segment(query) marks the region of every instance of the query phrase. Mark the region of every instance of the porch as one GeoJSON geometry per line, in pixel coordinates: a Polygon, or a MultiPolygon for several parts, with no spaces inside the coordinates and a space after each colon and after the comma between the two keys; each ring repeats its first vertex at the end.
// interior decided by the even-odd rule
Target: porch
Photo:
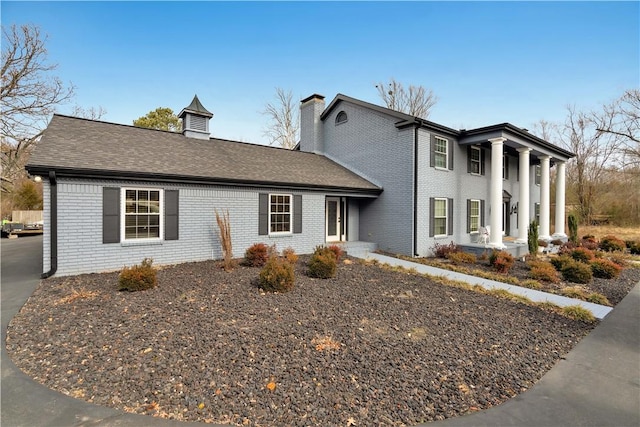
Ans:
{"type": "MultiPolygon", "coordinates": [[[[528,245],[520,243],[516,243],[514,240],[504,239],[503,238],[502,243],[503,248],[499,249],[509,253],[516,258],[520,258],[523,257],[529,253],[528,245]]],[[[485,253],[488,254],[496,248],[489,244],[479,243],[467,243],[458,245],[464,252],[471,253],[477,256],[480,256],[485,253]]]]}
{"type": "Polygon", "coordinates": [[[336,245],[341,247],[348,255],[360,258],[365,258],[371,253],[377,251],[377,245],[376,243],[361,241],[343,241],[341,242],[327,242],[326,245],[336,245]]]}

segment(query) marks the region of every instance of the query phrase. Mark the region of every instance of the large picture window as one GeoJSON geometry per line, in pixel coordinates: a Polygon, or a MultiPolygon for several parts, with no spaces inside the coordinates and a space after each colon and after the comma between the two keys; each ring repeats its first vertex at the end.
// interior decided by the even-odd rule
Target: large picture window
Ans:
{"type": "Polygon", "coordinates": [[[124,215],[123,228],[124,240],[145,239],[161,239],[161,235],[163,218],[162,213],[163,199],[163,194],[162,190],[152,189],[134,189],[128,188],[122,191],[124,215]]]}
{"type": "Polygon", "coordinates": [[[440,168],[447,169],[448,165],[447,159],[448,153],[448,140],[440,137],[435,137],[435,148],[434,152],[435,160],[435,167],[440,168]]]}
{"type": "Polygon", "coordinates": [[[270,234],[279,233],[291,233],[292,196],[287,194],[270,194],[269,211],[269,228],[270,234]]]}

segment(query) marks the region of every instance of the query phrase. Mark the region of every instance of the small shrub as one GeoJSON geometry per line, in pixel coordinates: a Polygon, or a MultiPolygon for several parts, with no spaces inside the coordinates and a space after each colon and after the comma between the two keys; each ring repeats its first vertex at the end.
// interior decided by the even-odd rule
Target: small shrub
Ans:
{"type": "Polygon", "coordinates": [[[588,310],[578,305],[574,305],[570,306],[562,307],[562,311],[565,316],[572,318],[572,319],[590,323],[595,322],[595,318],[592,313],[588,310]]]}
{"type": "Polygon", "coordinates": [[[540,261],[531,266],[530,267],[529,277],[533,279],[548,282],[554,283],[558,283],[560,280],[558,273],[552,264],[549,262],[540,261]]]}
{"type": "Polygon", "coordinates": [[[594,259],[595,257],[594,253],[590,250],[584,247],[580,247],[573,250],[570,255],[574,260],[579,261],[585,263],[587,263],[594,259]]]}
{"type": "Polygon", "coordinates": [[[548,242],[545,240],[539,239],[538,242],[538,246],[541,247],[546,247],[544,248],[548,247],[548,242]]]}
{"type": "Polygon", "coordinates": [[[555,246],[562,246],[564,244],[563,240],[559,239],[555,239],[550,242],[550,243],[555,246]]]}
{"type": "Polygon", "coordinates": [[[626,255],[621,253],[611,253],[613,254],[609,254],[607,258],[615,264],[623,268],[628,267],[629,263],[626,255]]]}
{"type": "Polygon", "coordinates": [[[628,241],[627,240],[626,245],[629,249],[631,254],[636,255],[640,255],[640,241],[628,241]]]}
{"type": "Polygon", "coordinates": [[[456,252],[460,252],[461,250],[458,245],[457,245],[452,241],[448,244],[443,244],[435,243],[431,250],[437,258],[447,258],[448,254],[456,252]]]}
{"type": "Polygon", "coordinates": [[[618,265],[611,261],[604,259],[599,259],[591,262],[590,266],[594,277],[606,279],[612,279],[618,277],[622,268],[618,265]]]}
{"type": "Polygon", "coordinates": [[[565,280],[573,283],[577,283],[584,284],[588,283],[592,280],[593,276],[592,272],[591,267],[587,264],[573,260],[568,262],[562,267],[561,271],[562,275],[565,280]]]}
{"type": "Polygon", "coordinates": [[[325,247],[317,247],[310,259],[308,265],[308,275],[312,277],[325,279],[330,278],[335,276],[336,268],[337,264],[334,252],[325,247]]]}
{"type": "Polygon", "coordinates": [[[591,294],[587,296],[586,300],[589,302],[593,303],[607,306],[611,306],[611,304],[609,300],[603,295],[599,293],[591,293],[591,294]]]}
{"type": "Polygon", "coordinates": [[[569,255],[558,255],[560,256],[550,258],[549,262],[552,264],[557,271],[561,271],[564,266],[568,263],[574,261],[569,255]]]}
{"type": "Polygon", "coordinates": [[[263,243],[256,243],[251,246],[245,251],[245,255],[243,263],[245,265],[255,267],[261,267],[265,265],[269,257],[268,253],[270,249],[263,243]]]}
{"type": "Polygon", "coordinates": [[[493,251],[489,257],[489,263],[500,273],[506,274],[513,265],[515,261],[514,257],[506,251],[493,251]]]}
{"type": "Polygon", "coordinates": [[[596,250],[598,247],[598,243],[594,236],[592,235],[587,235],[582,238],[580,245],[581,246],[591,250],[596,250]]]}
{"type": "Polygon", "coordinates": [[[131,267],[124,267],[119,274],[118,283],[118,290],[123,291],[131,291],[131,292],[151,289],[157,285],[156,271],[152,266],[153,259],[145,258],[140,265],[135,265],[131,267]]]}
{"type": "Polygon", "coordinates": [[[563,243],[560,247],[557,254],[564,255],[570,255],[573,250],[578,246],[571,241],[570,241],[563,243]]]}
{"type": "Polygon", "coordinates": [[[622,251],[626,250],[626,245],[624,241],[612,235],[607,235],[601,239],[599,246],[602,250],[607,252],[622,251]]]}
{"type": "Polygon", "coordinates": [[[271,292],[287,292],[293,289],[294,285],[294,272],[293,267],[290,263],[275,256],[270,256],[266,263],[260,272],[259,277],[259,285],[263,290],[271,292]]]}
{"type": "Polygon", "coordinates": [[[298,260],[298,256],[295,252],[293,248],[289,247],[286,247],[282,252],[282,256],[285,260],[291,264],[296,264],[298,260]]]}
{"type": "Polygon", "coordinates": [[[456,265],[463,264],[474,264],[477,262],[477,258],[474,254],[465,252],[452,252],[447,255],[447,257],[452,263],[456,265]]]}
{"type": "Polygon", "coordinates": [[[336,263],[339,263],[341,259],[341,258],[344,254],[344,252],[341,246],[337,245],[333,244],[335,245],[330,245],[328,248],[334,253],[336,261],[336,263]]]}

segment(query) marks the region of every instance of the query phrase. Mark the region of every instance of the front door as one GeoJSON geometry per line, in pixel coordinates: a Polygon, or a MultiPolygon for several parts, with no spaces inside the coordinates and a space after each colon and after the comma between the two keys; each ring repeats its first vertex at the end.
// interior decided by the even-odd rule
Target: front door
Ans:
{"type": "Polygon", "coordinates": [[[338,197],[326,197],[326,242],[336,242],[341,240],[341,199],[338,197]]]}

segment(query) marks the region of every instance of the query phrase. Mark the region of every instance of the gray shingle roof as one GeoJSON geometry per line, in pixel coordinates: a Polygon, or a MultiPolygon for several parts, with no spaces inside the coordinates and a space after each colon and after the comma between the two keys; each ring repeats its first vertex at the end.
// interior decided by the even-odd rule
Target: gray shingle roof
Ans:
{"type": "Polygon", "coordinates": [[[33,174],[45,174],[54,169],[59,176],[130,177],[140,177],[214,183],[269,185],[344,190],[352,192],[379,193],[381,188],[325,157],[316,154],[218,139],[203,140],[188,138],[179,133],[161,131],[58,115],[54,115],[42,138],[29,161],[26,169],[33,174]]]}

